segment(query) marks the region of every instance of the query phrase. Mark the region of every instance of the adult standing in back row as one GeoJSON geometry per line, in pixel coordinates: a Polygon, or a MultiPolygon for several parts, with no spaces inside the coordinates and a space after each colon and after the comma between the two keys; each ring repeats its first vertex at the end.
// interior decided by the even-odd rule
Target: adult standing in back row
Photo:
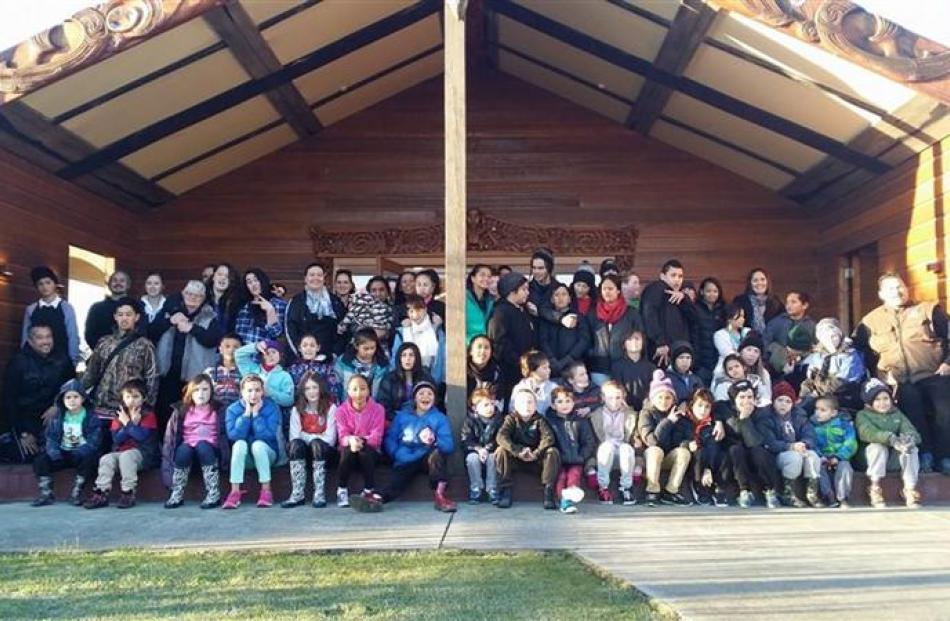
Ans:
{"type": "Polygon", "coordinates": [[[677,259],[670,259],[662,265],[658,280],[651,283],[644,288],[641,297],[640,306],[650,354],[658,368],[666,368],[671,362],[671,345],[677,341],[690,341],[690,333],[686,307],[693,303],[681,290],[684,279],[684,267],[677,259]]]}
{"type": "Polygon", "coordinates": [[[102,338],[111,334],[116,327],[114,317],[118,301],[126,297],[130,290],[133,281],[127,272],[118,270],[109,277],[107,284],[109,292],[104,300],[94,303],[89,309],[85,323],[84,338],[89,348],[94,351],[102,338]]]}
{"type": "Polygon", "coordinates": [[[299,355],[298,348],[302,337],[306,334],[312,334],[316,339],[321,351],[326,354],[335,354],[342,350],[342,336],[338,347],[338,324],[345,317],[347,310],[342,300],[325,286],[326,271],[321,264],[314,262],[306,266],[304,274],[304,290],[293,297],[287,307],[285,325],[287,343],[295,355],[299,355]]]}
{"type": "Polygon", "coordinates": [[[499,278],[498,289],[500,298],[489,321],[488,335],[492,343],[494,357],[501,370],[501,392],[495,394],[498,398],[507,399],[512,389],[521,379],[520,361],[521,355],[538,346],[538,339],[530,316],[525,307],[528,301],[528,281],[521,273],[510,272],[499,278]]]}

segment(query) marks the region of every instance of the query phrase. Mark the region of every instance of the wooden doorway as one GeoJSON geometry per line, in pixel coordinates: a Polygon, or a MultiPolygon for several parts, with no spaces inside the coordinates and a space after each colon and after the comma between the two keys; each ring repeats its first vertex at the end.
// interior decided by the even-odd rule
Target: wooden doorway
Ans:
{"type": "Polygon", "coordinates": [[[877,280],[879,275],[878,245],[874,243],[860,248],[840,257],[839,262],[840,266],[841,294],[839,301],[839,314],[845,322],[849,334],[857,324],[869,311],[879,305],[877,280]]]}

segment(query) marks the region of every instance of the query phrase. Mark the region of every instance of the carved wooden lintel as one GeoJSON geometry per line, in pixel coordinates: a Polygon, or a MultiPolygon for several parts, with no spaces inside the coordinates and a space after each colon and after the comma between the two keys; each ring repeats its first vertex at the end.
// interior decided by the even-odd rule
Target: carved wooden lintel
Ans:
{"type": "Polygon", "coordinates": [[[705,0],[710,4],[737,12],[779,29],[895,80],[946,102],[950,102],[950,49],[936,42],[916,34],[881,16],[869,12],[851,0],[804,0],[797,2],[786,0],[705,0]]]}
{"type": "MultiPolygon", "coordinates": [[[[471,252],[497,252],[529,254],[539,247],[549,248],[557,255],[592,256],[614,255],[620,270],[632,269],[639,231],[633,226],[615,229],[527,226],[506,222],[473,209],[467,212],[467,250],[471,252]]],[[[443,254],[444,227],[441,223],[432,226],[407,229],[331,232],[312,225],[310,232],[314,257],[348,256],[411,256],[443,254]]]]}
{"type": "Polygon", "coordinates": [[[110,0],[99,5],[81,10],[65,21],[7,50],[0,52],[0,104],[10,101],[133,46],[159,33],[191,19],[216,6],[222,4],[223,0],[110,0]]]}

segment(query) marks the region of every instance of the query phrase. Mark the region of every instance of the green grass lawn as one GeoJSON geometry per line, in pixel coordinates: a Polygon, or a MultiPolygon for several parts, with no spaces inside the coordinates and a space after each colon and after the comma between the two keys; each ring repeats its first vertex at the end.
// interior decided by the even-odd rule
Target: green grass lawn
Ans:
{"type": "Polygon", "coordinates": [[[658,616],[639,593],[617,582],[598,576],[572,556],[561,553],[480,553],[444,552],[370,553],[162,552],[129,550],[103,553],[47,552],[28,554],[0,554],[0,619],[45,618],[138,618],[212,619],[220,618],[313,619],[650,619],[658,616]]]}

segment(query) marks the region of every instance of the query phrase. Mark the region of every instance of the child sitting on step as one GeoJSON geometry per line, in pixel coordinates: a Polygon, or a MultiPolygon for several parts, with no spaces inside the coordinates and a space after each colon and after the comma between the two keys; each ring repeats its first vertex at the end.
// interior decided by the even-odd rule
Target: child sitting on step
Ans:
{"type": "Polygon", "coordinates": [[[304,503],[307,474],[307,461],[311,462],[313,485],[314,489],[312,503],[313,508],[322,508],[326,506],[325,492],[327,464],[336,462],[337,454],[336,450],[337,434],[335,416],[336,409],[327,385],[322,376],[309,370],[302,377],[298,385],[296,405],[290,413],[288,454],[290,461],[291,493],[289,498],[281,504],[285,509],[298,506],[304,503]]]}
{"type": "Polygon", "coordinates": [[[350,507],[349,480],[351,471],[355,468],[362,473],[364,480],[362,496],[369,502],[360,504],[360,509],[377,511],[382,509],[381,498],[375,491],[375,467],[379,460],[385,426],[385,413],[383,407],[371,398],[369,382],[365,376],[354,372],[349,378],[346,385],[348,398],[336,409],[336,418],[339,452],[339,464],[337,498],[337,507],[350,507]]]}
{"type": "Polygon", "coordinates": [[[469,399],[470,406],[461,430],[461,443],[465,452],[465,460],[469,481],[469,504],[477,504],[481,502],[483,494],[487,491],[491,504],[497,504],[498,500],[496,464],[493,454],[497,447],[496,436],[504,418],[495,401],[493,392],[487,388],[475,388],[469,399]]]}
{"type": "Polygon", "coordinates": [[[559,386],[551,392],[552,404],[545,417],[555,435],[557,447],[561,457],[561,467],[555,487],[555,493],[562,513],[577,513],[577,505],[583,498],[584,494],[581,485],[585,464],[594,457],[596,442],[589,418],[577,414],[571,389],[559,386]]]}
{"type": "Polygon", "coordinates": [[[504,509],[512,507],[513,472],[518,466],[540,469],[544,493],[543,505],[545,509],[556,509],[554,489],[560,468],[560,454],[555,445],[555,436],[549,425],[537,410],[537,404],[534,392],[525,388],[515,392],[512,396],[514,412],[506,416],[496,437],[498,446],[494,455],[498,475],[499,495],[498,507],[504,509]]]}
{"type": "Polygon", "coordinates": [[[271,488],[271,466],[277,461],[281,415],[276,403],[265,395],[264,380],[255,373],[243,376],[240,384],[241,398],[228,408],[226,414],[226,433],[232,443],[231,450],[230,477],[231,489],[223,505],[223,509],[235,509],[240,506],[243,493],[241,487],[244,481],[246,467],[251,464],[257,471],[261,489],[257,503],[260,508],[270,507],[274,503],[271,488]]]}
{"type": "Polygon", "coordinates": [[[635,465],[635,454],[634,443],[636,432],[636,414],[627,403],[623,386],[617,380],[608,380],[601,387],[604,404],[591,414],[591,422],[596,444],[596,479],[599,499],[602,504],[612,504],[614,499],[609,487],[612,470],[616,467],[620,470],[619,492],[624,505],[632,505],[636,502],[633,489],[633,481],[635,465]]]}
{"type": "Polygon", "coordinates": [[[291,376],[294,386],[299,387],[304,375],[309,372],[317,373],[326,384],[329,396],[334,404],[340,403],[343,398],[343,386],[340,378],[334,369],[332,353],[324,353],[316,335],[309,333],[304,333],[300,338],[297,345],[298,357],[287,369],[291,376]]]}
{"type": "Polygon", "coordinates": [[[856,454],[858,445],[854,424],[846,413],[840,412],[837,399],[832,396],[821,396],[814,403],[815,411],[811,421],[815,431],[817,442],[816,450],[821,459],[821,467],[819,481],[822,495],[830,501],[832,507],[849,508],[848,500],[852,489],[853,471],[850,460],[856,454]]]}
{"type": "Polygon", "coordinates": [[[224,410],[240,398],[240,383],[241,373],[238,369],[235,357],[236,350],[241,347],[240,338],[233,332],[222,337],[218,347],[218,360],[216,365],[208,368],[204,372],[211,380],[215,400],[221,405],[224,410]]]}

